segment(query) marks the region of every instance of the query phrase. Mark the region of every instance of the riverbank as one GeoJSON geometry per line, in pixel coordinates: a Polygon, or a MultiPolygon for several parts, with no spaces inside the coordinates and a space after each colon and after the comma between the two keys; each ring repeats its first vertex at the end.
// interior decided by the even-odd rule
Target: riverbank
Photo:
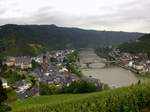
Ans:
{"type": "Polygon", "coordinates": [[[127,70],[129,70],[134,73],[137,74],[138,74],[138,71],[134,69],[130,68],[120,64],[117,64],[117,66],[121,67],[127,70]]]}
{"type": "MultiPolygon", "coordinates": [[[[135,74],[139,77],[141,77],[150,78],[150,73],[143,73],[133,68],[126,66],[122,64],[119,63],[121,62],[116,62],[115,64],[120,67],[124,69],[129,70],[135,74]]],[[[112,57],[113,59],[115,58],[113,57],[112,57]]],[[[115,60],[117,60],[116,58],[115,60]]],[[[110,55],[110,57],[111,57],[111,56],[110,55]]]]}
{"type": "Polygon", "coordinates": [[[109,85],[109,86],[113,88],[115,87],[115,88],[119,87],[128,86],[132,84],[134,84],[138,82],[140,78],[138,77],[132,72],[131,71],[118,66],[106,67],[104,66],[106,65],[102,62],[104,62],[103,60],[105,59],[101,58],[95,54],[94,49],[82,49],[79,54],[80,54],[80,62],[81,70],[83,74],[84,75],[89,77],[90,76],[94,78],[98,79],[102,82],[109,85]],[[90,67],[91,65],[95,65],[89,68],[85,66],[85,63],[91,63],[90,67]],[[96,64],[97,63],[99,64],[96,64]]]}

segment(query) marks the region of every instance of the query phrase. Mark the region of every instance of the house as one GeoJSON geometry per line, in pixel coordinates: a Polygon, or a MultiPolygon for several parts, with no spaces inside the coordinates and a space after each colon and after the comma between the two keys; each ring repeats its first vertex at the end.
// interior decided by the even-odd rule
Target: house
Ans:
{"type": "Polygon", "coordinates": [[[6,64],[8,66],[13,66],[18,67],[22,69],[27,69],[32,68],[31,59],[29,56],[22,56],[20,57],[7,57],[5,62],[3,63],[6,64]]]}
{"type": "Polygon", "coordinates": [[[28,89],[31,87],[31,83],[25,80],[21,80],[21,81],[16,82],[15,87],[17,88],[16,91],[18,93],[23,93],[28,89]]]}
{"type": "Polygon", "coordinates": [[[9,87],[6,80],[3,78],[1,78],[3,88],[9,88],[9,87]]]}
{"type": "Polygon", "coordinates": [[[64,67],[58,71],[61,73],[68,72],[68,69],[64,67]]]}
{"type": "Polygon", "coordinates": [[[128,66],[131,67],[133,66],[133,61],[129,61],[129,62],[128,66]]]}
{"type": "Polygon", "coordinates": [[[15,66],[20,68],[23,69],[28,69],[32,68],[31,59],[30,57],[25,56],[23,57],[16,57],[15,60],[15,66]]]}
{"type": "Polygon", "coordinates": [[[49,76],[51,74],[49,73],[44,73],[44,75],[49,76]]]}
{"type": "Polygon", "coordinates": [[[142,65],[133,65],[133,68],[140,71],[144,69],[144,66],[142,65]]]}
{"type": "Polygon", "coordinates": [[[13,57],[7,57],[5,62],[3,63],[10,67],[11,66],[15,65],[15,58],[13,57]]]}
{"type": "Polygon", "coordinates": [[[17,92],[17,97],[18,99],[22,99],[32,96],[39,96],[39,89],[37,85],[34,85],[34,86],[24,90],[25,91],[19,92],[17,92]]]}
{"type": "Polygon", "coordinates": [[[34,60],[36,62],[41,64],[43,60],[42,57],[38,56],[39,57],[33,57],[32,60],[34,60]]]}

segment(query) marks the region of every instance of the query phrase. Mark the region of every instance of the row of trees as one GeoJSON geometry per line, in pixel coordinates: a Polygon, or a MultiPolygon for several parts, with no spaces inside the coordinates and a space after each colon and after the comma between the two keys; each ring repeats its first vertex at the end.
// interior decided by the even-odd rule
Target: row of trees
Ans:
{"type": "Polygon", "coordinates": [[[86,93],[93,92],[97,90],[96,86],[92,83],[88,82],[84,80],[78,80],[80,81],[75,81],[70,84],[71,85],[66,85],[62,87],[57,86],[53,84],[51,85],[46,84],[42,83],[40,83],[40,94],[43,95],[59,94],[62,93],[86,93]]]}
{"type": "Polygon", "coordinates": [[[97,90],[96,86],[92,83],[88,82],[84,80],[78,80],[80,81],[75,81],[70,84],[69,86],[65,86],[63,89],[63,92],[66,93],[84,93],[95,92],[97,90]]]}

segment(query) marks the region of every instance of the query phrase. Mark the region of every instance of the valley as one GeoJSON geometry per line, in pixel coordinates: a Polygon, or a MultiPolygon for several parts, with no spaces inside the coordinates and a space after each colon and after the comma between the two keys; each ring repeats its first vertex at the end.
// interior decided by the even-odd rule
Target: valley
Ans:
{"type": "Polygon", "coordinates": [[[104,83],[108,84],[110,87],[114,88],[118,87],[129,86],[129,85],[137,83],[141,78],[137,77],[134,73],[130,71],[117,66],[105,67],[105,63],[104,65],[103,60],[106,60],[104,59],[99,57],[95,54],[94,49],[82,49],[80,52],[80,63],[82,71],[85,76],[90,76],[94,78],[96,78],[103,82],[104,83]],[[87,68],[85,63],[91,63],[89,62],[93,63],[89,65],[91,67],[87,68]]]}
{"type": "Polygon", "coordinates": [[[150,112],[150,16],[149,12],[150,8],[150,0],[0,0],[0,112],[150,112]]]}

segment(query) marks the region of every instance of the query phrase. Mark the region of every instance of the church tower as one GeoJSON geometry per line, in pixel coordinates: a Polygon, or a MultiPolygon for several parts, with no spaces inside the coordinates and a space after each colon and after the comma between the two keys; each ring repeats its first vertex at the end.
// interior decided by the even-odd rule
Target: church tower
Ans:
{"type": "Polygon", "coordinates": [[[45,73],[47,73],[48,69],[48,61],[46,56],[43,56],[43,63],[41,65],[41,71],[45,73]]]}

